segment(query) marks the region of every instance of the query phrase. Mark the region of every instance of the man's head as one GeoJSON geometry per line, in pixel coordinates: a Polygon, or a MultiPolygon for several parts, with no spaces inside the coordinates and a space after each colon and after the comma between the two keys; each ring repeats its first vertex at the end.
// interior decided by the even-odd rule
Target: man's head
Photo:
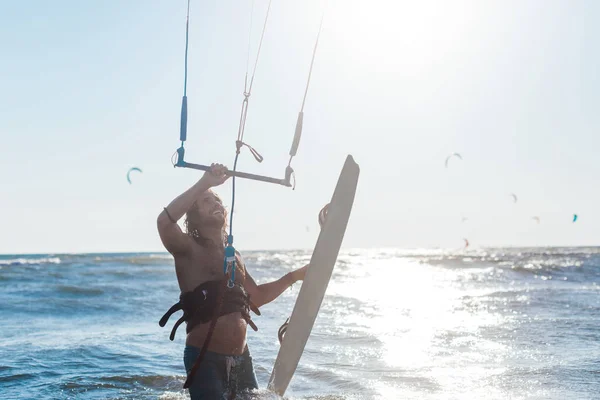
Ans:
{"type": "Polygon", "coordinates": [[[193,237],[198,244],[205,245],[209,244],[208,241],[215,241],[214,232],[216,231],[221,232],[220,239],[226,240],[227,233],[226,229],[227,225],[227,213],[220,198],[211,190],[207,190],[199,197],[186,214],[185,226],[187,234],[193,237]]]}

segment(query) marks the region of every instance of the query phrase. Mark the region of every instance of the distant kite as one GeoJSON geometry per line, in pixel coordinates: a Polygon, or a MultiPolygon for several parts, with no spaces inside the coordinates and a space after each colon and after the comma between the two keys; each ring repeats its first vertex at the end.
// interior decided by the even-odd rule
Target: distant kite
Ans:
{"type": "Polygon", "coordinates": [[[536,216],[532,217],[533,221],[534,220],[539,224],[541,220],[540,221],[540,217],[536,216]]]}
{"type": "Polygon", "coordinates": [[[518,199],[519,198],[515,195],[517,194],[512,193],[509,195],[513,198],[513,202],[516,203],[517,203],[518,199]]]}
{"type": "Polygon", "coordinates": [[[463,223],[467,221],[469,219],[466,217],[462,217],[461,222],[463,223]]]}
{"type": "Polygon", "coordinates": [[[132,169],[131,167],[127,173],[127,180],[130,185],[132,182],[130,176],[131,172],[133,171],[137,171],[141,173],[142,173],[142,170],[140,168],[134,167],[132,169]]]}
{"type": "Polygon", "coordinates": [[[578,216],[579,215],[575,214],[574,213],[572,222],[575,223],[577,221],[578,217],[578,216]]]}
{"type": "Polygon", "coordinates": [[[462,160],[462,156],[458,153],[453,153],[446,158],[445,163],[445,167],[448,168],[448,164],[450,160],[452,157],[456,157],[461,160],[462,160]]]}
{"type": "Polygon", "coordinates": [[[469,241],[465,238],[463,239],[465,243],[464,249],[465,247],[465,249],[468,248],[470,244],[469,245],[469,241]]]}

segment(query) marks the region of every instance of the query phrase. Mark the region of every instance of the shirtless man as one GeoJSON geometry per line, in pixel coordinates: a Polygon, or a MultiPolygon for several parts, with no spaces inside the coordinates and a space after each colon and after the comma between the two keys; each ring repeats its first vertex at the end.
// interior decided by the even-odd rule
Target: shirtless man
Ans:
{"type": "Polygon", "coordinates": [[[188,375],[189,391],[192,399],[221,399],[225,393],[232,397],[237,393],[258,388],[251,359],[246,342],[246,331],[248,323],[253,324],[249,317],[249,310],[271,302],[297,281],[303,280],[308,266],[293,271],[273,282],[257,285],[245,268],[240,255],[236,253],[235,286],[226,288],[224,272],[224,257],[227,234],[227,223],[226,212],[220,199],[210,189],[227,181],[225,166],[213,164],[197,183],[172,201],[158,216],[157,224],[160,237],[165,247],[174,257],[176,274],[182,295],[179,302],[160,321],[162,327],[172,312],[183,309],[187,328],[186,346],[184,352],[184,363],[188,375]],[[192,369],[208,336],[210,336],[205,352],[191,375],[192,369]],[[186,214],[186,233],[182,231],[177,223],[186,214]],[[214,325],[212,336],[210,332],[216,308],[221,312],[214,325]],[[221,292],[222,304],[217,306],[221,292]]]}

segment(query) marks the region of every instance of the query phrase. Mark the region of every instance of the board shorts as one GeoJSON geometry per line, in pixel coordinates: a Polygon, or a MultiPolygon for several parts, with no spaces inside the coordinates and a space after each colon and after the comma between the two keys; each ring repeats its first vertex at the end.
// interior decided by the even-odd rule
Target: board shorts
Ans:
{"type": "MultiPolygon", "coordinates": [[[[252,362],[252,358],[247,347],[242,355],[226,355],[213,352],[207,351],[195,374],[193,382],[189,389],[190,396],[192,400],[209,400],[226,399],[258,389],[258,385],[252,362]]],[[[191,370],[200,352],[200,348],[192,346],[186,346],[184,350],[184,363],[187,374],[191,370]]]]}

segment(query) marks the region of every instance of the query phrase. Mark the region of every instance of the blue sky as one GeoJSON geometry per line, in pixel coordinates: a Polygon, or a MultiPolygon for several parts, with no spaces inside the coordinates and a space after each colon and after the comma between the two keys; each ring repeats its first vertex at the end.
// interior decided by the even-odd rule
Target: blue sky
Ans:
{"type": "MultiPolygon", "coordinates": [[[[256,182],[239,182],[236,209],[236,244],[239,249],[311,248],[317,236],[317,210],[329,199],[346,154],[353,154],[362,169],[359,190],[344,246],[349,247],[460,247],[464,236],[475,246],[592,245],[600,243],[600,165],[597,154],[600,147],[600,56],[598,50],[600,3],[593,1],[460,1],[452,2],[354,1],[330,0],[326,5],[327,11],[305,113],[304,134],[295,166],[298,183],[295,191],[256,182]],[[446,155],[461,152],[463,159],[443,168],[446,155]],[[519,202],[513,205],[510,192],[518,193],[519,202]],[[581,216],[576,224],[570,223],[573,212],[581,216]]],[[[2,206],[0,253],[162,250],[154,222],[161,208],[200,177],[197,171],[174,169],[169,161],[177,146],[182,83],[186,1],[132,1],[54,1],[4,2],[0,7],[0,111],[2,206]],[[130,186],[124,176],[132,165],[143,169],[130,186]]],[[[232,163],[245,70],[251,0],[193,1],[190,24],[188,161],[232,163]]],[[[283,173],[303,92],[312,49],[324,1],[291,2],[274,0],[252,95],[245,138],[266,157],[260,166],[246,152],[240,169],[277,176],[283,173]]],[[[267,0],[256,0],[251,53],[255,53],[267,0]]],[[[219,191],[228,202],[228,185],[219,191]]]]}

